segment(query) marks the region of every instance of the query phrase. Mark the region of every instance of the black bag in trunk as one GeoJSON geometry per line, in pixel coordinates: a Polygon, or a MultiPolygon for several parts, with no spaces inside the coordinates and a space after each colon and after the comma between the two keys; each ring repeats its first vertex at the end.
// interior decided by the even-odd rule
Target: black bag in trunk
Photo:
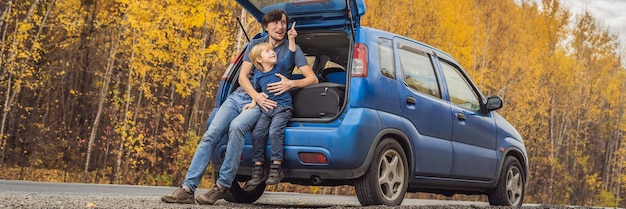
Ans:
{"type": "Polygon", "coordinates": [[[293,107],[294,108],[293,115],[294,118],[314,118],[333,117],[337,115],[341,109],[344,102],[345,92],[345,85],[325,82],[313,85],[300,89],[292,91],[293,107]]]}

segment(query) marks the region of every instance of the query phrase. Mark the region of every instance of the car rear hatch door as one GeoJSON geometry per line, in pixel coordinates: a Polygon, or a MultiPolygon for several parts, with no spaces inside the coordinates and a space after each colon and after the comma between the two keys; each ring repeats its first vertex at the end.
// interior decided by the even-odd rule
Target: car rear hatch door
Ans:
{"type": "Polygon", "coordinates": [[[296,21],[297,29],[319,29],[342,28],[349,28],[352,30],[360,25],[360,17],[365,14],[365,4],[363,0],[236,0],[239,4],[249,12],[260,23],[264,14],[273,9],[282,9],[289,15],[290,21],[296,21]]]}

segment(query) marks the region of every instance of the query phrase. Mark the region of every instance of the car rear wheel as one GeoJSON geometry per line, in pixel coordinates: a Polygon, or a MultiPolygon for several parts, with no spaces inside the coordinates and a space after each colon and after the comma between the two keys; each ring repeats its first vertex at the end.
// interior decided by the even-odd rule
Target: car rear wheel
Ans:
{"type": "Polygon", "coordinates": [[[496,188],[489,192],[488,197],[490,204],[496,206],[521,206],[523,202],[525,186],[525,182],[523,170],[520,163],[516,158],[511,156],[507,156],[503,165],[504,170],[500,173],[500,176],[496,188]]]}
{"type": "MultiPolygon", "coordinates": [[[[266,184],[263,182],[255,187],[245,187],[245,181],[241,182],[235,179],[235,180],[225,195],[224,198],[226,201],[238,203],[252,203],[259,199],[263,194],[266,187],[266,184]]],[[[214,171],[214,173],[219,173],[219,171],[214,171]]]]}
{"type": "Polygon", "coordinates": [[[389,138],[385,138],[376,148],[373,160],[367,173],[356,182],[355,187],[356,193],[359,201],[363,206],[376,205],[381,205],[396,206],[401,204],[407,190],[409,173],[407,159],[402,147],[396,140],[389,138]]]}

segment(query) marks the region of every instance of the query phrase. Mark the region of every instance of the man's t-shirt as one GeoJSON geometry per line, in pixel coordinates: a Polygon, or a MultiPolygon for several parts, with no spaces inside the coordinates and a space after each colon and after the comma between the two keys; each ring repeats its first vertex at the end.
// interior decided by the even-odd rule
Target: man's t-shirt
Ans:
{"type": "MultiPolygon", "coordinates": [[[[288,72],[285,76],[290,79],[294,66],[301,67],[309,64],[308,63],[301,48],[296,44],[296,50],[294,56],[294,61],[292,65],[288,67],[288,72]]],[[[265,36],[267,37],[263,37],[251,40],[249,44],[248,44],[244,53],[243,60],[252,63],[251,59],[249,57],[249,52],[256,44],[264,42],[268,42],[270,36],[265,36]]],[[[274,50],[277,56],[277,60],[282,60],[290,52],[288,41],[285,36],[285,41],[278,46],[274,48],[274,50]]],[[[251,73],[248,77],[252,83],[253,87],[255,85],[253,79],[255,74],[260,71],[253,66],[251,73]]]]}
{"type": "Polygon", "coordinates": [[[274,66],[270,71],[266,72],[259,71],[255,73],[253,81],[256,91],[262,91],[269,96],[269,99],[278,103],[277,106],[287,107],[291,107],[292,99],[289,91],[279,95],[272,93],[267,90],[267,85],[271,83],[279,82],[280,78],[274,74],[278,73],[287,76],[287,74],[292,72],[294,60],[294,52],[289,51],[289,53],[274,65],[274,66]]]}

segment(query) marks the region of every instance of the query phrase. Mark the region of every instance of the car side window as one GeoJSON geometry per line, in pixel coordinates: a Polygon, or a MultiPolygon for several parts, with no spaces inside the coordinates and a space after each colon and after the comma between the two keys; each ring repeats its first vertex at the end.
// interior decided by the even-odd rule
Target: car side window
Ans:
{"type": "Polygon", "coordinates": [[[393,44],[392,40],[384,38],[379,38],[378,41],[379,61],[381,74],[392,79],[396,79],[395,73],[393,52],[392,44],[393,44]]]}
{"type": "Polygon", "coordinates": [[[439,98],[441,97],[433,65],[427,53],[407,46],[399,47],[398,53],[403,74],[403,82],[409,87],[417,91],[439,98]]]}
{"type": "Polygon", "coordinates": [[[440,60],[441,66],[445,80],[447,85],[450,98],[450,102],[456,105],[469,110],[476,112],[480,111],[480,106],[479,99],[477,95],[467,80],[460,71],[460,70],[447,62],[443,60],[440,60]]]}

